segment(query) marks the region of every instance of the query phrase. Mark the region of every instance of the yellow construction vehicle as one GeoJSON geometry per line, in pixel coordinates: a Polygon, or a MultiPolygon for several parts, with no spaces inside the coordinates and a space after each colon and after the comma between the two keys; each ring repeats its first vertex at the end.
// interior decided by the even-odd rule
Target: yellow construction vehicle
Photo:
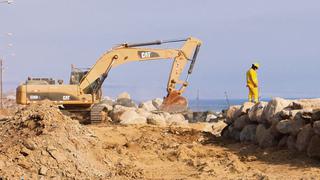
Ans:
{"type": "Polygon", "coordinates": [[[134,61],[145,61],[163,59],[172,59],[173,63],[169,78],[167,85],[167,95],[164,99],[163,103],[159,109],[169,112],[179,112],[187,109],[187,100],[181,96],[188,84],[188,80],[189,76],[192,72],[201,43],[201,41],[190,36],[189,38],[176,40],[158,41],[131,44],[125,43],[115,47],[106,53],[88,70],[82,71],[75,68],[72,70],[69,84],[65,84],[61,81],[56,82],[50,78],[30,78],[23,84],[17,87],[16,94],[16,100],[18,104],[26,105],[39,102],[46,99],[60,105],[65,110],[72,112],[79,112],[90,114],[91,123],[99,123],[103,118],[102,113],[105,106],[101,103],[102,95],[101,87],[108,74],[111,69],[122,64],[134,61]],[[158,45],[176,42],[184,42],[182,49],[176,49],[144,48],[144,46],[158,45]],[[179,78],[188,62],[190,60],[190,66],[185,80],[180,80],[179,78]]]}

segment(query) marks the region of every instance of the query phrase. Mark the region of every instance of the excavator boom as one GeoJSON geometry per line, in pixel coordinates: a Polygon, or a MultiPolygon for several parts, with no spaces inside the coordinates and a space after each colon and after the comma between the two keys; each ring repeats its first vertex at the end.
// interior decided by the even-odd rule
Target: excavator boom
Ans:
{"type": "Polygon", "coordinates": [[[88,92],[96,92],[100,89],[103,82],[111,69],[122,64],[134,61],[144,61],[164,59],[172,59],[173,63],[170,74],[167,86],[167,95],[161,108],[161,110],[172,112],[179,112],[187,109],[187,100],[181,96],[188,84],[188,80],[189,76],[192,72],[201,43],[201,41],[195,38],[190,37],[190,38],[174,40],[158,41],[131,44],[125,43],[112,49],[101,57],[81,81],[80,85],[80,89],[87,93],[88,92]],[[143,46],[158,45],[166,43],[173,43],[176,42],[185,42],[181,49],[165,49],[143,48],[143,46]],[[185,80],[179,79],[188,61],[191,61],[187,76],[185,80]],[[93,87],[91,83],[99,81],[99,86],[93,87]],[[177,89],[177,85],[181,85],[179,89],[177,89]]]}

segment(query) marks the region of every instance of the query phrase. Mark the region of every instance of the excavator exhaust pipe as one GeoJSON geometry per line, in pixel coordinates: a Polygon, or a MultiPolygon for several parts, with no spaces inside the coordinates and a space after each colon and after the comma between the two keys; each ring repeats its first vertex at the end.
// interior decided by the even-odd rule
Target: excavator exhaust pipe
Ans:
{"type": "Polygon", "coordinates": [[[163,111],[171,113],[178,113],[186,111],[188,107],[188,103],[187,99],[181,96],[179,92],[175,91],[172,91],[165,97],[163,102],[161,106],[160,105],[160,110],[163,111]]]}

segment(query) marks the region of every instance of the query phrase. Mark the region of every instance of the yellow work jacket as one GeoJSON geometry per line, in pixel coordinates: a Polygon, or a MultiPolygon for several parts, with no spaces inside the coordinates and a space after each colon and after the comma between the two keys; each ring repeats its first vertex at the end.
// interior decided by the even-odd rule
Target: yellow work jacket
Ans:
{"type": "Polygon", "coordinates": [[[246,76],[247,82],[247,86],[252,88],[257,87],[258,87],[258,81],[257,72],[253,69],[251,68],[247,71],[246,76]]]}

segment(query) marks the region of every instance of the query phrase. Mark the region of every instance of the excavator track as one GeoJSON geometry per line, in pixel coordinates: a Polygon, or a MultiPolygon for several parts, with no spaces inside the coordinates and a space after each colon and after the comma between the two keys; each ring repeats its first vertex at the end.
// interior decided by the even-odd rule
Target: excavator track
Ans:
{"type": "Polygon", "coordinates": [[[94,104],[90,112],[90,123],[93,124],[98,124],[104,121],[105,120],[107,115],[105,109],[106,108],[105,104],[94,104]]]}

